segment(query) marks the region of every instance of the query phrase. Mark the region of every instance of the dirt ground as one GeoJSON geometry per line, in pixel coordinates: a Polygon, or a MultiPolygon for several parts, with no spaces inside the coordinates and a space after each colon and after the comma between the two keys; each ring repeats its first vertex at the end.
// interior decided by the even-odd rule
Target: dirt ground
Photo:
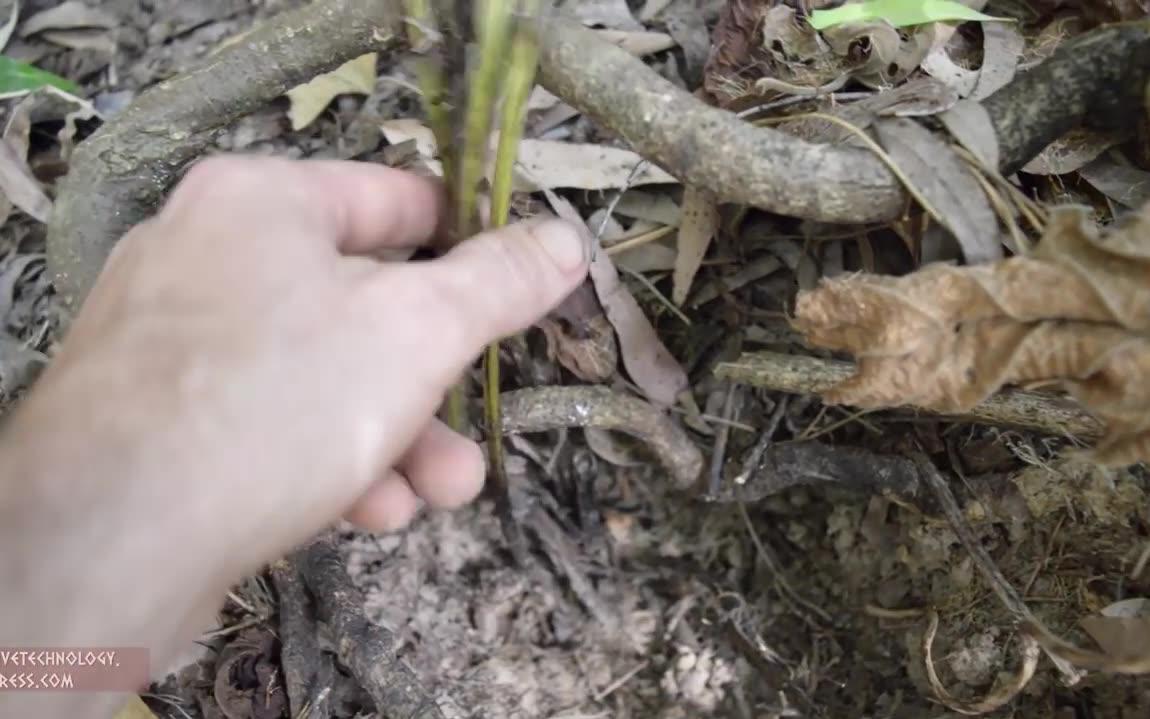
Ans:
{"type": "MultiPolygon", "coordinates": [[[[516,437],[510,444],[514,507],[532,550],[521,566],[510,553],[490,500],[456,513],[427,515],[405,532],[379,537],[341,527],[341,547],[355,582],[366,594],[368,617],[394,631],[406,660],[433,692],[466,716],[572,719],[599,717],[865,717],[877,719],[958,717],[933,698],[921,648],[929,610],[939,614],[933,657],[941,684],[959,699],[977,699],[1013,675],[1020,660],[1016,626],[926,489],[897,494],[827,482],[795,487],[754,502],[708,501],[672,490],[663,470],[621,436],[567,430],[516,437]]],[[[1109,472],[1066,458],[1069,441],[902,412],[858,413],[791,396],[774,441],[803,437],[899,455],[919,446],[954,479],[953,488],[976,539],[1049,629],[1083,646],[1091,643],[1079,620],[1121,600],[1150,597],[1148,479],[1140,468],[1109,472]]],[[[88,3],[116,17],[114,55],[96,46],[78,49],[16,36],[7,53],[85,83],[98,110],[112,116],[138,93],[178,72],[257,20],[301,3],[293,0],[109,0],[88,3]]],[[[420,114],[405,71],[383,57],[377,90],[369,97],[343,96],[311,127],[292,133],[284,99],[239,122],[217,140],[217,150],[382,161],[389,159],[381,122],[420,114]]],[[[52,353],[61,319],[44,268],[44,225],[15,212],[0,231],[0,388],[8,408],[52,353]]],[[[158,717],[281,717],[287,709],[262,714],[218,688],[226,648],[275,640],[275,596],[265,579],[255,578],[236,589],[201,659],[154,687],[147,701],[158,717]]],[[[732,333],[747,348],[786,349],[795,343],[781,315],[806,270],[797,264],[748,287],[744,300],[762,311],[749,315],[719,301],[698,311],[687,329],[631,276],[625,278],[674,352],[693,368],[729,352],[732,333]]],[[[1150,684],[1144,678],[1090,674],[1071,687],[1046,658],[1019,696],[993,716],[1119,719],[1150,716],[1150,684]]],[[[722,383],[692,369],[695,399],[707,414],[726,417],[723,476],[731,483],[783,395],[722,383]]],[[[42,179],[67,171],[55,134],[62,123],[50,119],[33,133],[29,164],[42,179]]],[[[343,669],[332,683],[333,717],[376,717],[364,693],[343,669]]],[[[688,74],[692,59],[675,50],[649,58],[668,76],[688,74]]],[[[588,118],[573,119],[567,138],[611,142],[588,118]]],[[[523,345],[532,362],[542,362],[543,337],[534,331],[523,345]]],[[[28,0],[24,16],[58,4],[53,0],[28,0]]],[[[803,249],[799,242],[782,240],[779,258],[803,249]]],[[[695,436],[709,452],[716,446],[714,434],[695,436]]],[[[274,665],[274,648],[260,660],[274,665]]],[[[571,195],[592,205],[603,199],[571,195]]]]}

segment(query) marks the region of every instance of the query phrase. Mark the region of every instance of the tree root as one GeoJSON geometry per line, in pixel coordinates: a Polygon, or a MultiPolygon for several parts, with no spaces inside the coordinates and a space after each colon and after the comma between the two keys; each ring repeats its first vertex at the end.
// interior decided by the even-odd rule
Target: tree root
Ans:
{"type": "Polygon", "coordinates": [[[279,15],[230,46],[217,51],[194,68],[141,94],[129,107],[76,147],[68,174],[62,179],[48,230],[48,254],[56,290],[73,311],[87,295],[113,246],[125,232],[152,213],[186,166],[204,152],[222,128],[278,98],[289,89],[368,51],[390,49],[399,43],[403,33],[400,3],[383,0],[328,0],[279,15]]]}
{"type": "Polygon", "coordinates": [[[743,483],[728,482],[706,497],[711,502],[754,502],[793,487],[827,484],[834,484],[876,494],[890,493],[907,499],[917,494],[919,483],[914,463],[905,457],[879,454],[862,448],[834,446],[815,441],[789,441],[770,446],[763,453],[743,483]]]}
{"type": "Polygon", "coordinates": [[[330,713],[325,694],[330,691],[334,673],[330,660],[320,649],[314,607],[301,575],[295,565],[284,558],[271,564],[270,573],[278,598],[278,633],[281,644],[280,661],[289,704],[290,716],[294,719],[328,719],[330,713]]]}
{"type": "Polygon", "coordinates": [[[364,596],[352,582],[332,538],[328,536],[320,538],[299,551],[291,560],[304,579],[314,598],[319,619],[327,624],[335,641],[340,662],[349,669],[375,703],[382,716],[410,719],[445,719],[445,714],[414,672],[398,653],[399,643],[389,630],[372,622],[364,614],[364,596]]]}
{"type": "MultiPolygon", "coordinates": [[[[1058,397],[1024,390],[1006,389],[995,394],[977,406],[963,418],[986,424],[1019,427],[1057,436],[1096,439],[1104,433],[1103,424],[1072,401],[1058,397]]],[[[820,359],[807,356],[760,352],[747,354],[734,361],[719,364],[714,372],[718,377],[768,389],[800,394],[819,393],[850,377],[854,371],[852,363],[820,359]]]]}
{"type": "MultiPolygon", "coordinates": [[[[180,76],[150,89],[76,149],[71,171],[62,183],[49,230],[49,261],[58,292],[73,310],[82,302],[118,237],[153,211],[184,166],[207,148],[214,132],[282,94],[290,87],[369,50],[395,48],[403,34],[398,0],[321,0],[302,9],[284,14],[180,76]]],[[[721,199],[809,219],[843,222],[883,221],[896,218],[907,205],[906,194],[890,170],[876,157],[860,149],[815,145],[766,128],[756,128],[679,90],[633,56],[587,31],[556,20],[542,25],[541,78],[548,88],[597,120],[672,173],[721,199]]],[[[1022,164],[1066,129],[1098,115],[1132,125],[1138,119],[1150,66],[1150,21],[1103,27],[1067,42],[1039,69],[1023,75],[984,103],[999,139],[1004,170],[1022,164]]]]}
{"type": "Polygon", "coordinates": [[[575,386],[535,388],[503,393],[503,433],[537,432],[570,427],[592,427],[623,432],[644,441],[669,474],[672,485],[679,489],[689,489],[700,479],[704,464],[701,452],[686,433],[664,413],[645,401],[601,386],[575,386]]]}

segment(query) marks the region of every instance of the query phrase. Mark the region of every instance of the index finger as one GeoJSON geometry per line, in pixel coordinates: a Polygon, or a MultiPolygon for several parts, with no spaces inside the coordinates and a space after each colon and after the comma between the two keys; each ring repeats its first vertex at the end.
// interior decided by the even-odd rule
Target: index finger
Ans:
{"type": "Polygon", "coordinates": [[[332,238],[341,254],[368,255],[390,248],[414,247],[428,242],[438,231],[446,202],[441,185],[435,180],[381,165],[354,161],[308,160],[233,155],[213,157],[196,163],[169,200],[164,212],[175,213],[202,208],[200,201],[207,194],[223,199],[238,212],[256,214],[265,222],[281,219],[311,222],[320,234],[332,238]]]}

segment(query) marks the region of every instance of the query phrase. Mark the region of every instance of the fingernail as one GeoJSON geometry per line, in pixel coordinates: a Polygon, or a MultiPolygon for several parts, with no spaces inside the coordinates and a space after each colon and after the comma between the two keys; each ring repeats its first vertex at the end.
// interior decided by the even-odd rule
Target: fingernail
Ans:
{"type": "Polygon", "coordinates": [[[565,221],[549,219],[538,223],[532,230],[536,238],[551,257],[558,268],[565,273],[571,273],[583,268],[587,261],[588,249],[578,230],[565,221]]]}

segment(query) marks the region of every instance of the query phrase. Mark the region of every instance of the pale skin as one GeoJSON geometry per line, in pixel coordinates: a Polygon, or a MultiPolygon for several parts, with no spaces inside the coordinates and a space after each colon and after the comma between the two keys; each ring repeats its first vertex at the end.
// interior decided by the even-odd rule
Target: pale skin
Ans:
{"type": "MultiPolygon", "coordinates": [[[[156,216],[124,236],[70,328],[60,352],[0,432],[0,646],[147,646],[155,668],[163,668],[210,624],[226,590],[242,577],[304,542],[342,516],[373,531],[392,531],[407,525],[424,506],[448,511],[476,498],[484,482],[484,459],[479,447],[433,418],[446,391],[489,342],[527,328],[560,302],[586,276],[588,252],[574,229],[555,220],[516,225],[469,240],[437,260],[401,263],[376,259],[385,250],[423,245],[433,239],[444,200],[435,182],[374,165],[230,157],[202,161],[189,172],[156,216]]],[[[38,694],[0,691],[0,716],[107,717],[115,713],[123,695],[38,694]]]]}

